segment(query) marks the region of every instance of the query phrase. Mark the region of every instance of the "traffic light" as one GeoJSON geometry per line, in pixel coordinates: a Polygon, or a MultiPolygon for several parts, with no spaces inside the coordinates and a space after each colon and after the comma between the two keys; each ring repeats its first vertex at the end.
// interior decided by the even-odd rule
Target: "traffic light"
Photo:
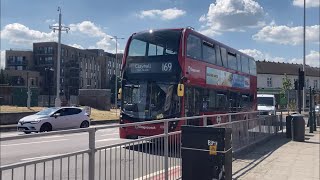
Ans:
{"type": "Polygon", "coordinates": [[[302,90],[305,84],[304,81],[305,83],[304,76],[304,71],[302,71],[299,67],[299,78],[298,76],[299,82],[300,90],[302,90]]]}
{"type": "Polygon", "coordinates": [[[299,89],[298,82],[298,80],[295,80],[294,83],[294,89],[297,90],[299,89]]]}

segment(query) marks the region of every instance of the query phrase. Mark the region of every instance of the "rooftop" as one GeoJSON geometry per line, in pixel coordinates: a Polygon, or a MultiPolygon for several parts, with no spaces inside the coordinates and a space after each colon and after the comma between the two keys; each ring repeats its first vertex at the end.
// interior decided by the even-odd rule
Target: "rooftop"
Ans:
{"type": "MultiPolygon", "coordinates": [[[[281,75],[285,74],[290,75],[298,75],[298,71],[300,67],[301,71],[303,69],[303,65],[302,64],[282,63],[277,62],[261,61],[256,61],[257,65],[257,73],[260,74],[274,74],[281,75]]],[[[307,65],[305,66],[306,74],[307,76],[311,76],[320,77],[320,68],[312,67],[307,65]]]]}

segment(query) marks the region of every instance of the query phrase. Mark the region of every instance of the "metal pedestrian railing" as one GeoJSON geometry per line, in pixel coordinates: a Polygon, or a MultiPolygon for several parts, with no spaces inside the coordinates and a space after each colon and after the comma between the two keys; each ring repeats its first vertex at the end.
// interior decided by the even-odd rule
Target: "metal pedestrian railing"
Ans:
{"type": "Polygon", "coordinates": [[[207,125],[210,118],[227,118],[229,122],[211,125],[213,127],[225,127],[232,128],[232,150],[236,152],[254,143],[258,142],[275,134],[279,131],[279,116],[268,116],[258,117],[258,112],[251,112],[249,113],[239,113],[212,115],[167,119],[126,124],[109,125],[92,128],[70,130],[27,135],[23,136],[9,137],[0,138],[1,142],[28,138],[85,132],[89,134],[88,149],[82,150],[75,152],[24,162],[1,166],[0,169],[0,180],[57,180],[73,179],[80,180],[128,180],[126,179],[139,180],[147,179],[151,180],[170,179],[179,179],[181,176],[181,149],[180,147],[181,131],[169,132],[169,122],[174,121],[185,121],[192,120],[203,121],[197,124],[207,125]],[[99,147],[96,146],[96,132],[103,129],[117,128],[144,125],[150,125],[152,124],[163,124],[164,129],[162,134],[133,140],[123,140],[123,142],[99,147]],[[232,121],[232,116],[249,114],[243,117],[255,117],[250,119],[232,121]]]}

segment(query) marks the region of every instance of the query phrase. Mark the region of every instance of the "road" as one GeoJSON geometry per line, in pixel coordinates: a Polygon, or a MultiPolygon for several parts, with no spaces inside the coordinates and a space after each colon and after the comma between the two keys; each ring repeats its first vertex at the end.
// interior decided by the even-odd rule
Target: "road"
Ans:
{"type": "MultiPolygon", "coordinates": [[[[163,144],[159,143],[141,142],[140,143],[130,144],[120,147],[120,146],[110,149],[106,149],[98,150],[95,157],[96,177],[100,177],[103,179],[136,179],[155,176],[162,176],[164,167],[163,144]]],[[[15,163],[40,159],[71,152],[88,149],[88,133],[75,133],[77,134],[58,135],[38,137],[25,139],[5,141],[0,143],[1,153],[0,151],[1,166],[15,163]]],[[[82,178],[87,179],[88,175],[88,154],[83,155],[73,156],[70,159],[66,158],[53,161],[47,161],[43,169],[43,163],[37,163],[37,177],[34,179],[42,179],[45,173],[45,179],[51,179],[53,173],[55,178],[61,175],[62,179],[71,179],[82,178]],[[82,163],[82,158],[84,161],[84,169],[82,163]]],[[[96,131],[96,147],[100,147],[125,142],[129,142],[129,140],[119,138],[118,128],[110,128],[96,131]]],[[[173,155],[169,160],[170,171],[178,178],[179,172],[180,161],[178,157],[178,146],[174,145],[169,149],[175,149],[176,152],[168,152],[173,155]]],[[[23,169],[14,169],[14,179],[23,179],[23,169]]],[[[16,132],[3,132],[0,137],[19,136],[24,133],[16,132]]],[[[34,166],[27,166],[27,179],[33,179],[34,166]]],[[[11,172],[7,171],[3,173],[3,179],[11,179],[11,172]]]]}

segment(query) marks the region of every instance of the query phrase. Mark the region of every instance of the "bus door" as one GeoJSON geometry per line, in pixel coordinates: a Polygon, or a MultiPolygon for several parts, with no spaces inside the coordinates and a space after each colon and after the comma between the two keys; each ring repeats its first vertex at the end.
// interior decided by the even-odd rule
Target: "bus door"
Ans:
{"type": "MultiPolygon", "coordinates": [[[[185,115],[186,117],[199,116],[200,114],[201,105],[200,96],[200,91],[198,88],[188,87],[187,89],[186,87],[185,110],[185,115]]],[[[191,119],[193,120],[188,120],[187,123],[189,125],[199,125],[201,120],[202,119],[191,119]]]]}

